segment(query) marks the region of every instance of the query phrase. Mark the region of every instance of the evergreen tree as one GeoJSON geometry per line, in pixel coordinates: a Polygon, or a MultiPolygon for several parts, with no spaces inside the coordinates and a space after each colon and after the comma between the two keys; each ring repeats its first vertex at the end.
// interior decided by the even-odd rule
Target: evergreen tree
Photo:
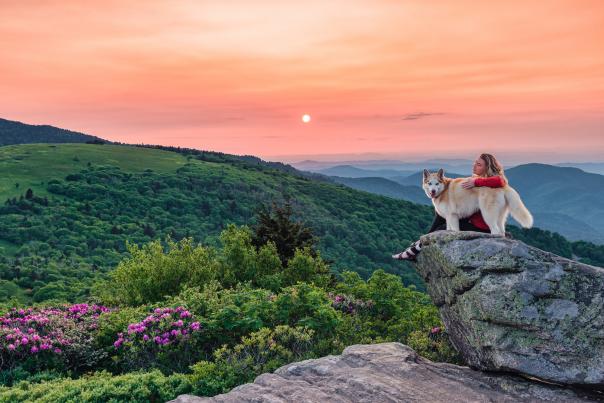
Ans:
{"type": "Polygon", "coordinates": [[[293,221],[292,216],[293,211],[290,201],[286,200],[283,206],[278,206],[274,200],[272,203],[272,208],[270,211],[265,205],[261,205],[257,211],[258,219],[256,225],[253,226],[253,232],[252,242],[257,249],[271,240],[275,243],[278,253],[284,267],[286,267],[288,262],[294,255],[296,248],[300,248],[309,247],[313,257],[316,257],[315,245],[317,241],[311,228],[300,222],[293,221]]]}

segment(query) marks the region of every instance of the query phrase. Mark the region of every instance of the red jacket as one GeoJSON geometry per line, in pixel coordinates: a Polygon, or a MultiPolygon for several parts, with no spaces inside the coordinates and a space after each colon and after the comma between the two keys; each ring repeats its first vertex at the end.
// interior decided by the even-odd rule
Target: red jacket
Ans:
{"type": "MultiPolygon", "coordinates": [[[[475,178],[475,186],[479,187],[484,186],[495,188],[503,187],[505,184],[503,178],[500,176],[493,176],[491,177],[479,177],[475,178]]],[[[491,230],[487,224],[484,220],[480,211],[479,211],[470,216],[468,221],[475,226],[484,230],[491,230]]]]}

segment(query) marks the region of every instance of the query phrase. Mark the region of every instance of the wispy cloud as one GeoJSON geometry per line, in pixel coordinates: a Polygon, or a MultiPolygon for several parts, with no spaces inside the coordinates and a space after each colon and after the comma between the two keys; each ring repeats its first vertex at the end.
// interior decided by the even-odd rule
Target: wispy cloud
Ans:
{"type": "Polygon", "coordinates": [[[440,115],[444,115],[446,113],[433,113],[420,112],[416,113],[413,113],[402,116],[402,120],[416,120],[427,117],[432,116],[440,115]]]}

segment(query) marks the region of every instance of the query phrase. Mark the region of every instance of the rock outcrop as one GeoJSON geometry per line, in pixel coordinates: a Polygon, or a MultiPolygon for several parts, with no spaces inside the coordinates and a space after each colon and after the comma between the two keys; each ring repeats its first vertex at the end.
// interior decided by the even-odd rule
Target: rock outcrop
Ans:
{"type": "Polygon", "coordinates": [[[404,402],[511,402],[522,401],[575,402],[598,401],[598,395],[529,381],[513,375],[490,374],[451,364],[432,362],[417,355],[411,348],[399,343],[383,343],[372,345],[356,345],[346,348],[341,356],[331,356],[289,364],[278,369],[273,373],[259,375],[253,383],[242,385],[225,394],[207,398],[183,395],[172,401],[181,403],[214,402],[404,402]]]}
{"type": "Polygon", "coordinates": [[[580,263],[528,246],[520,241],[474,232],[439,231],[422,236],[423,246],[415,267],[427,283],[428,292],[439,309],[452,343],[472,368],[485,370],[514,372],[561,384],[589,386],[595,388],[604,388],[604,269],[580,263]]]}

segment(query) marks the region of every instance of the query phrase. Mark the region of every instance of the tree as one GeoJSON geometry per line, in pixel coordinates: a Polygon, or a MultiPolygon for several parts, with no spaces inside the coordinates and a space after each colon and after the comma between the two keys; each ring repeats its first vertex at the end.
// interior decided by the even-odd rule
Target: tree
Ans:
{"type": "Polygon", "coordinates": [[[25,198],[28,200],[31,200],[33,197],[34,196],[33,191],[31,188],[28,188],[26,192],[25,198]]]}
{"type": "Polygon", "coordinates": [[[265,205],[261,205],[257,211],[258,217],[257,223],[253,228],[253,233],[252,242],[257,249],[264,245],[269,241],[273,241],[276,247],[283,266],[286,267],[288,262],[294,255],[297,248],[301,249],[308,247],[312,257],[316,257],[315,245],[317,241],[311,228],[300,222],[293,221],[292,216],[293,211],[290,201],[286,200],[284,206],[278,206],[274,200],[272,203],[272,212],[265,205]]]}

